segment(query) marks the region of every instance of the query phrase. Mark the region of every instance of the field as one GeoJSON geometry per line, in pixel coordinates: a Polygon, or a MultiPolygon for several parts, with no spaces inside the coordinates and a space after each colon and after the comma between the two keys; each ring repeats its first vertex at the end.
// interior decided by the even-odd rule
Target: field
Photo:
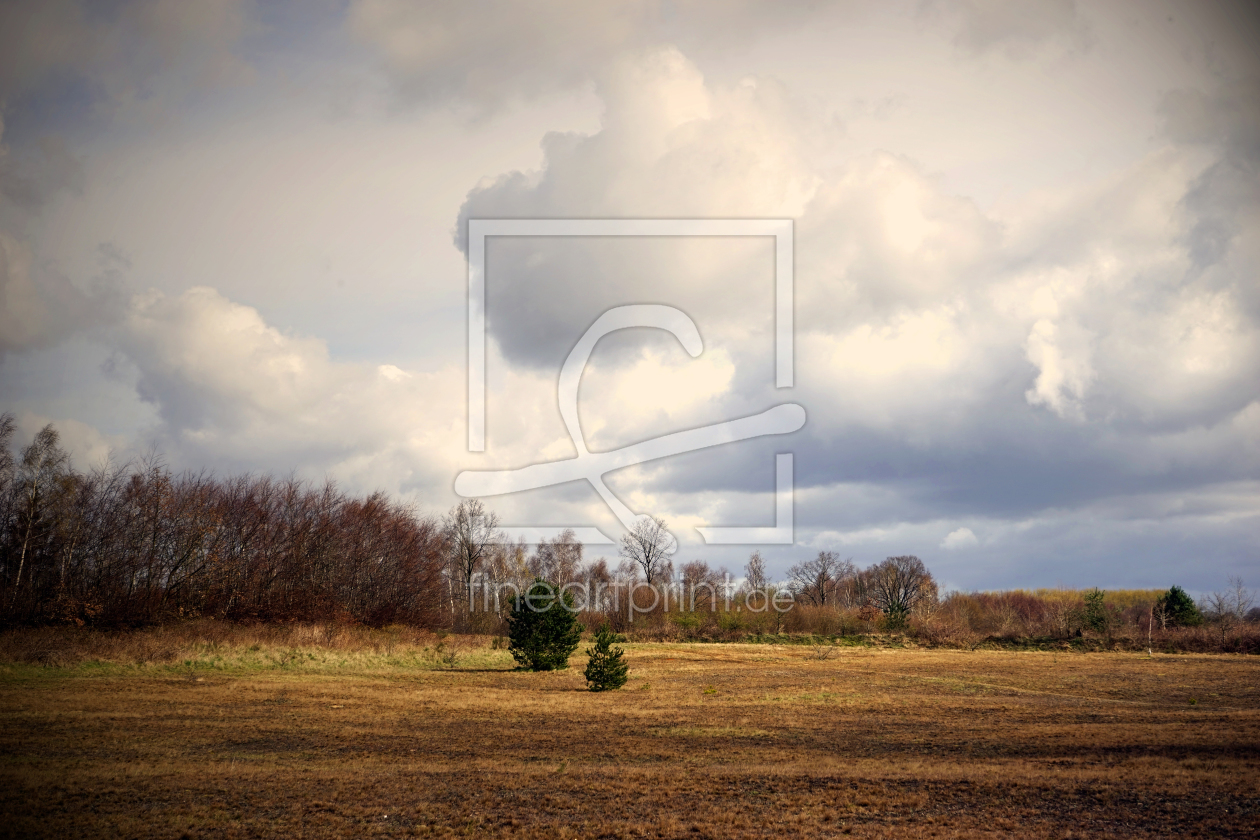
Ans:
{"type": "Polygon", "coordinates": [[[31,650],[32,641],[7,639],[0,671],[0,833],[21,837],[383,837],[424,836],[605,837],[1074,837],[1260,837],[1260,659],[1239,656],[967,651],[720,644],[630,644],[631,682],[618,693],[584,692],[581,654],[568,671],[545,674],[513,672],[511,659],[484,639],[339,640],[316,629],[310,639],[152,640],[141,650],[31,650]]]}

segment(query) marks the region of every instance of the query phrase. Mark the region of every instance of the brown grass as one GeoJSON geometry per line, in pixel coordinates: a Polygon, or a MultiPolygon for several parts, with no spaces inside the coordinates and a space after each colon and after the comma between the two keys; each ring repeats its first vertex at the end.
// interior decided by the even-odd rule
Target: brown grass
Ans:
{"type": "Polygon", "coordinates": [[[810,646],[630,644],[631,681],[622,692],[583,692],[581,655],[568,671],[546,674],[512,672],[510,658],[483,640],[461,639],[454,668],[423,654],[453,640],[407,632],[301,628],[239,628],[209,624],[201,628],[70,640],[11,633],[0,640],[0,834],[24,837],[289,837],[436,836],[597,837],[1132,837],[1260,835],[1260,662],[1240,656],[843,649],[824,659],[810,646]]]}

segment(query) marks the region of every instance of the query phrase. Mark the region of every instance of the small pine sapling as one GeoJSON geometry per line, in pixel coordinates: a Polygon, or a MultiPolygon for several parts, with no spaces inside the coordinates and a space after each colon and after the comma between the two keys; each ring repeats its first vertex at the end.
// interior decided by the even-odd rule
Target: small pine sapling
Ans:
{"type": "Polygon", "coordinates": [[[624,660],[624,650],[613,645],[626,640],[613,632],[606,620],[596,632],[594,646],[586,651],[590,658],[584,673],[590,691],[602,691],[620,689],[628,680],[628,665],[624,660]]]}

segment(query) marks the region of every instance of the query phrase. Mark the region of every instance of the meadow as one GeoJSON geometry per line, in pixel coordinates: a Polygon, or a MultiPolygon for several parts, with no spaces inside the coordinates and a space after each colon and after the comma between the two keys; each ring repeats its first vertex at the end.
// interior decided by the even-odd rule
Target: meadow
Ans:
{"type": "Polygon", "coordinates": [[[630,644],[631,680],[623,690],[602,694],[585,692],[580,651],[565,672],[519,673],[497,639],[437,635],[401,628],[379,631],[318,625],[250,628],[205,622],[128,634],[25,630],[0,635],[0,833],[15,837],[380,837],[493,836],[553,838],[686,837],[1246,837],[1260,834],[1260,659],[1241,656],[916,649],[872,646],[658,643],[630,644]]]}

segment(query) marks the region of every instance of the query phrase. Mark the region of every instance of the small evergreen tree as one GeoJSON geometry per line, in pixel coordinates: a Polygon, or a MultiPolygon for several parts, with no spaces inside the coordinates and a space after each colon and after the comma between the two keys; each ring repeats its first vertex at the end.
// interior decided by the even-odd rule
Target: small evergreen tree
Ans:
{"type": "Polygon", "coordinates": [[[1178,586],[1172,586],[1168,592],[1160,596],[1156,602],[1155,613],[1164,617],[1167,625],[1172,626],[1197,626],[1203,624],[1203,616],[1194,601],[1178,586]]]}
{"type": "Polygon", "coordinates": [[[511,612],[508,617],[509,651],[521,668],[536,671],[547,671],[567,668],[569,658],[580,642],[580,631],[571,593],[558,594],[556,586],[537,578],[526,593],[513,596],[511,612]]]}
{"type": "Polygon", "coordinates": [[[622,648],[612,646],[625,640],[613,632],[609,623],[606,620],[596,632],[594,648],[587,648],[586,652],[590,659],[584,672],[590,691],[614,690],[623,687],[628,678],[628,665],[624,660],[624,652],[622,648]]]}
{"type": "Polygon", "coordinates": [[[1104,632],[1109,631],[1112,617],[1105,605],[1105,592],[1095,588],[1084,594],[1083,622],[1086,627],[1097,632],[1104,632]]]}

